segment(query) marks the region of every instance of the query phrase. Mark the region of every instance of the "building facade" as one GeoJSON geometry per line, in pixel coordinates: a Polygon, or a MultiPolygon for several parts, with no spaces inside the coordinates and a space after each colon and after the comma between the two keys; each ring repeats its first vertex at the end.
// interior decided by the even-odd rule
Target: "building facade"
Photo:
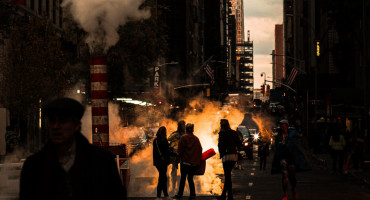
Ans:
{"type": "MultiPolygon", "coordinates": [[[[276,24],[275,27],[275,49],[273,55],[273,80],[277,82],[282,82],[285,76],[284,59],[284,39],[283,34],[284,28],[283,24],[276,24]]],[[[280,84],[274,83],[273,86],[276,87],[280,87],[280,84]]]]}
{"type": "Polygon", "coordinates": [[[19,8],[24,9],[25,12],[26,10],[29,14],[40,15],[44,15],[48,16],[56,27],[63,29],[63,9],[61,5],[62,1],[63,0],[24,0],[20,5],[19,3],[19,8]]]}
{"type": "Polygon", "coordinates": [[[332,125],[344,127],[349,131],[358,131],[363,136],[368,136],[369,112],[369,71],[368,63],[369,51],[369,26],[370,18],[368,14],[370,6],[368,1],[352,1],[346,0],[339,3],[335,0],[323,1],[316,0],[312,1],[306,1],[284,0],[284,63],[287,69],[286,76],[290,74],[293,67],[299,69],[299,74],[291,86],[298,91],[294,94],[288,96],[295,96],[293,100],[286,101],[295,106],[299,111],[298,116],[304,121],[305,133],[319,132],[325,129],[330,131],[332,125]]]}

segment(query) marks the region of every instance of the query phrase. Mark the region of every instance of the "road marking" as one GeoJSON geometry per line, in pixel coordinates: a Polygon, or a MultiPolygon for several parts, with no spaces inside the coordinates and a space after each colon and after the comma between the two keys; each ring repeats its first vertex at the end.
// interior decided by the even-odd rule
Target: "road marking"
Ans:
{"type": "Polygon", "coordinates": [[[254,166],[257,166],[257,162],[254,162],[254,166]]]}
{"type": "Polygon", "coordinates": [[[251,199],[251,195],[247,195],[246,198],[246,200],[247,200],[251,199]]]}
{"type": "Polygon", "coordinates": [[[253,185],[253,182],[251,182],[247,185],[250,187],[254,186],[253,185]]]}
{"type": "Polygon", "coordinates": [[[255,173],[251,173],[251,176],[254,176],[255,173]]]}
{"type": "Polygon", "coordinates": [[[253,171],[257,170],[255,169],[257,168],[252,168],[253,171]]]}

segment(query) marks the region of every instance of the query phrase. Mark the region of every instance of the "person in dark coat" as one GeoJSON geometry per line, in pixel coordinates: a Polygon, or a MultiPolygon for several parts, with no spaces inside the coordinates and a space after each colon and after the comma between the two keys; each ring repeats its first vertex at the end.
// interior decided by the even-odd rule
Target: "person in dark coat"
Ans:
{"type": "Polygon", "coordinates": [[[69,98],[59,98],[49,103],[42,109],[47,121],[47,127],[49,139],[43,148],[38,152],[28,157],[24,163],[21,171],[19,200],[76,200],[126,199],[126,192],[123,187],[114,158],[113,154],[104,149],[91,145],[85,137],[80,133],[81,127],[81,119],[84,113],[84,107],[78,102],[69,98]]]}
{"type": "Polygon", "coordinates": [[[21,149],[21,142],[20,138],[16,132],[15,132],[13,127],[11,126],[7,126],[6,129],[5,139],[6,143],[6,152],[8,155],[13,153],[17,155],[17,157],[14,161],[16,162],[19,161],[19,156],[21,156],[16,154],[19,154],[19,150],[21,149]]]}
{"type": "Polygon", "coordinates": [[[220,123],[221,129],[219,133],[218,132],[219,136],[218,145],[220,157],[222,160],[224,172],[225,180],[224,188],[220,197],[220,199],[225,200],[226,198],[226,193],[228,193],[228,200],[233,200],[232,185],[231,176],[231,172],[234,166],[238,159],[238,148],[242,149],[242,143],[236,131],[232,130],[227,119],[221,119],[220,123]]]}
{"type": "Polygon", "coordinates": [[[170,147],[170,158],[172,166],[171,175],[172,190],[175,191],[176,187],[180,186],[179,185],[180,180],[180,176],[178,176],[178,164],[180,164],[176,162],[177,153],[178,149],[178,146],[181,136],[185,134],[185,121],[182,120],[178,122],[178,125],[177,130],[169,135],[168,139],[170,147]]]}
{"type": "Polygon", "coordinates": [[[194,183],[193,178],[198,166],[201,164],[202,151],[202,147],[198,137],[194,135],[194,124],[188,123],[186,126],[186,132],[180,139],[179,143],[177,161],[180,161],[180,170],[181,176],[179,189],[177,194],[172,198],[177,199],[182,199],[186,178],[188,181],[190,191],[190,195],[189,200],[197,198],[196,197],[195,187],[194,183]]]}
{"type": "Polygon", "coordinates": [[[153,141],[153,163],[156,168],[157,168],[159,175],[157,189],[157,197],[159,198],[161,197],[161,193],[163,190],[164,197],[168,198],[167,185],[167,166],[168,166],[170,162],[169,147],[168,141],[166,137],[166,128],[163,126],[159,128],[157,132],[156,137],[153,141]]]}
{"type": "Polygon", "coordinates": [[[264,170],[266,169],[266,165],[267,157],[269,154],[269,143],[267,139],[262,138],[258,143],[259,143],[258,148],[258,155],[260,158],[260,170],[264,170]]]}
{"type": "Polygon", "coordinates": [[[284,119],[280,121],[280,128],[275,138],[275,148],[276,148],[272,164],[272,168],[271,173],[273,174],[278,173],[282,173],[283,199],[283,200],[287,200],[288,196],[287,192],[288,186],[288,182],[290,182],[292,187],[293,198],[296,200],[297,198],[296,186],[297,182],[295,174],[296,174],[296,171],[306,171],[311,170],[311,167],[309,166],[307,158],[304,153],[302,149],[296,140],[298,136],[297,132],[293,129],[288,129],[289,125],[288,121],[284,119]]]}

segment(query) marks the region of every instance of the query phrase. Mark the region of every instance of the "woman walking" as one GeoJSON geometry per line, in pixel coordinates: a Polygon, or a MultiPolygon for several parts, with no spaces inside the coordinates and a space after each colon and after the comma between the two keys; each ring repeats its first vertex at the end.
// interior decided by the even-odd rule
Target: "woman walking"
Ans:
{"type": "Polygon", "coordinates": [[[218,148],[219,148],[220,158],[222,159],[223,167],[224,171],[225,181],[224,187],[221,195],[219,199],[224,200],[226,200],[226,193],[228,193],[228,200],[232,200],[233,198],[232,187],[231,172],[235,164],[238,160],[238,158],[237,149],[242,146],[242,144],[238,135],[235,131],[231,129],[229,123],[227,119],[221,119],[220,123],[221,129],[219,133],[218,148]]]}
{"type": "Polygon", "coordinates": [[[156,137],[153,142],[153,161],[154,165],[157,169],[159,174],[157,189],[157,199],[160,199],[161,195],[162,190],[164,195],[164,196],[167,200],[168,196],[167,187],[167,167],[170,162],[169,151],[169,146],[168,141],[166,137],[166,128],[163,126],[159,128],[157,132],[156,137]]]}

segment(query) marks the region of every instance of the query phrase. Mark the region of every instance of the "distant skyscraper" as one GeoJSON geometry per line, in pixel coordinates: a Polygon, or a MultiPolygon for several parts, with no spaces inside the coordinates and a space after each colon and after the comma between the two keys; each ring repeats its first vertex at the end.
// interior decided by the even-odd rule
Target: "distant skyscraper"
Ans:
{"type": "Polygon", "coordinates": [[[248,31],[247,41],[246,41],[236,46],[242,50],[238,52],[237,56],[241,58],[237,61],[237,67],[238,71],[237,76],[237,80],[239,83],[238,91],[239,90],[247,94],[253,96],[254,81],[253,80],[254,74],[253,76],[254,71],[253,58],[253,41],[250,40],[250,32],[248,31]],[[239,80],[238,78],[239,75],[239,80]]]}
{"type": "Polygon", "coordinates": [[[234,15],[236,24],[235,26],[236,40],[236,57],[235,70],[236,68],[235,77],[236,82],[235,86],[236,90],[247,94],[253,96],[253,88],[254,84],[253,79],[253,41],[250,40],[250,34],[248,30],[247,42],[245,39],[244,24],[244,7],[243,0],[229,0],[231,7],[231,11],[232,9],[231,15],[234,15]]]}
{"type": "MultiPolygon", "coordinates": [[[[243,43],[245,39],[244,30],[244,11],[243,0],[230,0],[232,13],[231,14],[231,15],[235,15],[236,23],[236,44],[241,44],[243,43]]],[[[240,47],[239,49],[241,49],[240,47]]]]}
{"type": "MultiPolygon", "coordinates": [[[[284,54],[284,37],[283,32],[284,28],[283,24],[276,24],[275,27],[275,53],[273,56],[273,68],[274,66],[273,73],[273,80],[277,82],[282,82],[282,81],[285,77],[284,54]]],[[[275,87],[279,87],[281,85],[277,84],[274,84],[275,87]]]]}

